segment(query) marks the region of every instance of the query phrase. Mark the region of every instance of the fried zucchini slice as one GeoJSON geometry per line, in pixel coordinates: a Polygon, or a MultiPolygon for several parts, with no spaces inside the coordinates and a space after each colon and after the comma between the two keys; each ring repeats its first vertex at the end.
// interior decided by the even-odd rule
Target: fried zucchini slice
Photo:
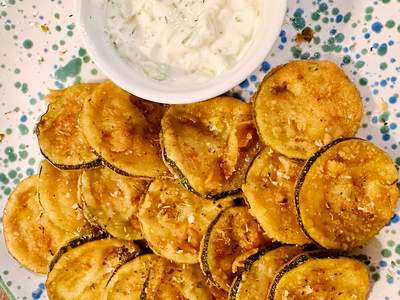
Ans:
{"type": "Polygon", "coordinates": [[[367,141],[354,138],[348,139],[339,139],[324,147],[310,158],[305,165],[297,181],[295,192],[296,207],[299,221],[304,231],[311,239],[324,248],[349,251],[363,245],[379,232],[382,227],[389,222],[395,211],[399,194],[397,185],[398,177],[396,168],[391,159],[384,151],[367,141]]]}
{"type": "Polygon", "coordinates": [[[211,199],[219,199],[239,192],[249,165],[259,150],[259,141],[252,118],[250,105],[227,96],[223,96],[203,102],[192,104],[171,106],[162,120],[162,128],[161,141],[163,152],[163,157],[171,172],[178,177],[182,184],[189,190],[203,197],[211,199]]]}
{"type": "Polygon", "coordinates": [[[144,294],[144,290],[147,286],[150,272],[154,265],[161,263],[161,258],[153,254],[148,254],[139,256],[131,261],[120,267],[114,274],[108,284],[103,295],[102,300],[128,300],[143,299],[140,295],[144,294]]]}
{"type": "Polygon", "coordinates": [[[49,273],[46,282],[46,288],[50,300],[65,299],[80,299],[100,299],[108,282],[115,271],[122,265],[136,256],[137,256],[139,249],[134,243],[115,239],[101,239],[99,240],[91,241],[77,247],[70,249],[62,255],[54,265],[53,269],[49,273]]]}
{"type": "Polygon", "coordinates": [[[242,189],[247,201],[250,206],[250,212],[258,221],[268,236],[273,239],[288,244],[296,244],[303,245],[311,242],[304,233],[297,221],[294,199],[294,193],[295,183],[303,165],[299,162],[291,160],[267,147],[255,159],[250,167],[246,177],[246,181],[242,189]]]}
{"type": "Polygon", "coordinates": [[[116,172],[126,176],[149,177],[161,176],[166,174],[167,170],[162,160],[159,141],[160,123],[162,117],[165,110],[165,106],[158,104],[145,101],[131,95],[118,87],[110,81],[106,81],[98,86],[93,92],[89,100],[85,104],[80,119],[83,131],[89,143],[95,151],[103,160],[105,164],[116,172]]]}
{"type": "Polygon", "coordinates": [[[282,268],[275,277],[269,292],[267,300],[298,300],[329,299],[341,300],[360,299],[360,300],[367,299],[367,295],[369,290],[369,279],[367,267],[362,262],[348,257],[332,256],[323,252],[312,252],[300,254],[282,268]]]}
{"type": "Polygon", "coordinates": [[[224,210],[215,218],[209,226],[201,242],[200,263],[202,269],[204,273],[214,285],[229,292],[230,286],[235,276],[244,265],[244,261],[251,255],[256,253],[261,248],[272,242],[266,236],[257,222],[248,211],[247,207],[232,207],[224,210]]]}
{"type": "Polygon", "coordinates": [[[55,225],[42,213],[37,194],[38,177],[36,175],[27,178],[19,183],[8,200],[4,211],[3,220],[3,232],[7,248],[11,255],[22,265],[26,268],[34,272],[46,274],[47,273],[50,261],[64,243],[73,238],[73,236],[55,225]]]}
{"type": "Polygon", "coordinates": [[[157,179],[152,182],[144,199],[140,206],[139,213],[139,218],[143,231],[145,237],[153,251],[166,258],[175,262],[181,263],[194,264],[198,263],[199,250],[201,240],[208,226],[217,215],[221,211],[225,208],[233,205],[234,201],[232,198],[222,199],[214,203],[213,202],[199,197],[183,188],[177,181],[169,179],[157,179]]]}
{"type": "Polygon", "coordinates": [[[53,223],[65,230],[78,236],[83,234],[87,234],[92,229],[89,223],[84,216],[78,198],[78,181],[81,171],[79,170],[61,170],[55,167],[46,160],[42,160],[39,176],[38,187],[39,200],[44,212],[53,223]]]}
{"type": "Polygon", "coordinates": [[[159,263],[156,264],[150,272],[150,274],[147,285],[143,291],[141,299],[152,300],[175,299],[198,300],[206,300],[217,299],[211,289],[208,285],[206,279],[198,265],[194,264],[187,265],[183,264],[177,264],[161,258],[159,263]]]}
{"type": "Polygon", "coordinates": [[[279,243],[275,243],[270,246],[266,247],[248,258],[245,262],[245,266],[243,270],[235,279],[230,289],[229,300],[262,300],[267,299],[268,293],[268,288],[272,282],[276,274],[282,267],[296,256],[303,252],[303,248],[296,246],[283,246],[279,243]]]}
{"type": "Polygon", "coordinates": [[[97,166],[100,162],[83,135],[81,127],[78,121],[84,103],[95,87],[97,85],[91,84],[78,84],[63,90],[57,91],[51,91],[48,97],[49,102],[48,110],[41,118],[37,126],[36,131],[40,148],[43,155],[54,165],[62,169],[72,169],[89,168],[97,166]]]}
{"type": "Polygon", "coordinates": [[[60,248],[56,254],[51,261],[49,267],[49,272],[50,272],[61,257],[64,254],[68,251],[84,244],[93,241],[103,239],[110,238],[110,235],[106,232],[100,229],[96,230],[94,230],[86,234],[76,237],[75,238],[70,240],[60,248]]]}
{"type": "Polygon", "coordinates": [[[80,177],[79,182],[79,189],[80,199],[85,216],[94,224],[102,228],[108,232],[114,237],[127,240],[135,240],[143,238],[138,217],[139,201],[147,190],[148,182],[144,180],[120,175],[107,168],[99,168],[97,169],[84,171],[80,177]]]}
{"type": "Polygon", "coordinates": [[[340,137],[351,137],[358,131],[363,114],[363,106],[361,97],[356,87],[341,69],[332,62],[328,61],[293,61],[272,71],[266,76],[254,98],[254,111],[258,132],[262,141],[277,151],[290,158],[306,159],[321,147],[340,137]]]}

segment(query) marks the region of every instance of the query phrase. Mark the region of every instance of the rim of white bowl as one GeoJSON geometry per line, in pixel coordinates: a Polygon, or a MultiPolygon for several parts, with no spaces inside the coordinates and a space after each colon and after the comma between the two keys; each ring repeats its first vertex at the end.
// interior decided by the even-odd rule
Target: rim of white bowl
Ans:
{"type": "MultiPolygon", "coordinates": [[[[159,85],[152,79],[143,74],[139,76],[124,76],[123,73],[130,74],[129,70],[134,71],[123,60],[113,47],[113,52],[119,57],[119,61],[110,59],[110,55],[106,55],[107,49],[102,48],[99,37],[93,32],[90,32],[89,18],[84,14],[88,12],[82,6],[90,2],[86,0],[76,0],[74,1],[78,27],[83,41],[91,57],[95,63],[108,78],[123,89],[141,98],[156,102],[168,104],[181,104],[199,102],[212,98],[225,93],[241,83],[253,72],[257,69],[267,56],[274,45],[280,33],[287,9],[287,0],[275,0],[273,5],[277,5],[277,10],[272,19],[268,21],[271,28],[270,37],[262,41],[261,46],[255,51],[251,53],[253,54],[243,65],[243,57],[248,56],[249,50],[243,56],[236,64],[223,73],[212,78],[209,81],[199,84],[197,88],[186,90],[179,90],[167,89],[166,86],[160,83],[159,85]]],[[[105,33],[101,30],[104,38],[105,33]]]]}

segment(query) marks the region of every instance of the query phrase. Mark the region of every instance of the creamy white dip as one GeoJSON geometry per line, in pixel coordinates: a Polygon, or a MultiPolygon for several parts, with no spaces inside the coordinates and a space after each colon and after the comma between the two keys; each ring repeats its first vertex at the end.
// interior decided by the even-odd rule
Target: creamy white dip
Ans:
{"type": "Polygon", "coordinates": [[[113,44],[118,50],[121,56],[128,59],[130,63],[144,71],[149,76],[158,80],[172,80],[176,77],[188,76],[200,79],[206,79],[219,74],[224,71],[239,59],[246,51],[255,32],[261,8],[261,0],[108,0],[106,5],[107,31],[113,44]]]}

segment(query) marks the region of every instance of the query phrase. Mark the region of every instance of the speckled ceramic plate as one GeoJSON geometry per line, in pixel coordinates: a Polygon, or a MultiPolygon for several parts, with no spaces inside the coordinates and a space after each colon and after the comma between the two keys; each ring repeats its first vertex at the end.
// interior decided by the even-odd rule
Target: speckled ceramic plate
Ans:
{"type": "MultiPolygon", "coordinates": [[[[359,87],[364,99],[366,113],[358,136],[372,141],[389,152],[396,164],[400,165],[400,61],[400,0],[367,0],[363,1],[347,0],[335,1],[289,0],[289,8],[284,26],[274,48],[260,68],[232,92],[245,99],[251,95],[266,72],[272,67],[295,58],[327,58],[335,61],[343,67],[359,87]],[[300,42],[295,36],[308,26],[315,32],[311,42],[300,42]]],[[[23,178],[36,172],[41,158],[33,130],[38,119],[45,110],[46,104],[43,99],[48,90],[61,88],[75,82],[99,80],[103,77],[84,48],[76,32],[72,5],[72,1],[62,0],[0,0],[0,130],[2,141],[0,145],[0,211],[2,211],[13,187],[23,178]]],[[[372,285],[370,300],[400,299],[400,217],[397,213],[391,221],[369,245],[359,251],[370,267],[372,285]]],[[[26,271],[9,256],[1,235],[0,240],[0,285],[9,299],[46,299],[43,282],[46,278],[26,271]]]]}

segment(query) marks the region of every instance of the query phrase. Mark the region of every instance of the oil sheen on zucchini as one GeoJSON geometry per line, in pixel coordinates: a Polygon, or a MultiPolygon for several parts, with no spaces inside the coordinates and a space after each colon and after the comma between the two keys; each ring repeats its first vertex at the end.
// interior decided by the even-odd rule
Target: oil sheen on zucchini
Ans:
{"type": "Polygon", "coordinates": [[[306,159],[321,147],[340,137],[351,137],[357,132],[363,113],[362,100],[356,87],[341,69],[333,63],[328,61],[294,61],[286,65],[281,66],[266,76],[254,98],[254,112],[258,130],[261,140],[275,150],[290,158],[306,159]]]}
{"type": "Polygon", "coordinates": [[[140,201],[147,189],[148,182],[144,180],[131,177],[127,177],[116,173],[108,168],[97,168],[99,169],[88,170],[84,171],[79,180],[79,194],[85,216],[94,224],[102,228],[108,232],[114,237],[127,240],[135,240],[143,238],[142,233],[137,215],[140,201]]]}
{"type": "Polygon", "coordinates": [[[222,199],[217,202],[213,202],[199,197],[183,188],[177,181],[169,179],[157,179],[152,182],[140,207],[139,213],[139,217],[144,235],[153,251],[164,257],[175,262],[193,264],[198,263],[199,250],[201,240],[208,226],[215,217],[225,208],[234,204],[233,198],[222,199]]]}
{"type": "Polygon", "coordinates": [[[163,105],[149,102],[140,99],[126,92],[115,85],[111,81],[107,81],[97,86],[93,92],[89,100],[85,102],[82,114],[80,119],[83,131],[89,143],[95,151],[103,160],[106,165],[115,171],[123,175],[141,177],[154,177],[166,174],[167,170],[162,160],[159,142],[160,122],[165,109],[163,105]]]}
{"type": "Polygon", "coordinates": [[[246,181],[242,189],[247,200],[250,206],[250,212],[258,221],[268,236],[273,239],[288,244],[297,244],[302,245],[311,242],[304,233],[297,221],[294,199],[294,191],[296,179],[300,173],[302,165],[300,162],[291,160],[279,154],[268,147],[255,158],[246,176],[246,181]]]}
{"type": "Polygon", "coordinates": [[[214,199],[223,198],[228,195],[239,192],[249,165],[259,150],[258,138],[252,118],[250,105],[230,97],[222,96],[201,103],[171,106],[162,120],[162,127],[161,142],[163,150],[163,157],[171,172],[178,176],[182,184],[188,189],[203,197],[214,199]]]}
{"type": "Polygon", "coordinates": [[[87,142],[84,136],[79,123],[79,117],[84,103],[95,87],[97,85],[91,84],[79,84],[60,91],[53,90],[48,97],[49,105],[47,112],[42,117],[36,129],[38,139],[40,148],[43,155],[56,166],[63,169],[70,169],[89,168],[99,165],[99,160],[87,142]]]}
{"type": "Polygon", "coordinates": [[[44,212],[54,224],[67,231],[76,235],[84,234],[91,230],[91,226],[85,218],[79,203],[78,194],[78,179],[81,173],[81,170],[61,170],[55,167],[46,160],[43,160],[41,164],[38,187],[39,200],[44,212]]]}
{"type": "Polygon", "coordinates": [[[43,273],[47,273],[50,261],[64,243],[73,238],[73,235],[66,232],[55,225],[42,213],[37,194],[37,188],[38,180],[37,176],[32,176],[20,182],[13,192],[8,200],[4,211],[3,220],[3,232],[7,248],[11,255],[22,265],[26,268],[34,272],[43,273]]]}
{"type": "Polygon", "coordinates": [[[153,254],[145,254],[137,257],[122,266],[114,273],[105,290],[101,299],[104,300],[139,300],[144,292],[145,287],[146,288],[150,272],[154,265],[161,263],[161,258],[153,254]]]}
{"type": "Polygon", "coordinates": [[[265,235],[258,223],[251,215],[246,207],[232,207],[224,210],[217,216],[209,226],[201,243],[200,264],[203,271],[213,284],[222,289],[229,291],[230,286],[235,276],[244,265],[245,260],[250,256],[258,252],[258,250],[271,242],[265,235]]]}
{"type": "Polygon", "coordinates": [[[46,282],[46,288],[50,300],[67,299],[71,300],[76,299],[100,299],[108,282],[113,274],[121,265],[135,257],[138,253],[138,248],[134,243],[115,239],[101,239],[99,240],[91,241],[77,247],[69,250],[62,255],[55,264],[53,268],[49,273],[46,282]]]}
{"type": "Polygon", "coordinates": [[[151,270],[147,285],[143,291],[141,299],[152,300],[177,299],[194,300],[208,300],[217,299],[214,294],[211,288],[208,286],[206,278],[203,274],[198,264],[193,264],[187,265],[174,263],[160,257],[160,261],[155,264],[151,270]]]}
{"type": "Polygon", "coordinates": [[[270,246],[268,246],[248,258],[245,262],[245,266],[243,270],[235,279],[230,289],[229,300],[263,300],[267,299],[268,293],[268,288],[272,282],[276,274],[282,267],[296,256],[303,252],[303,248],[296,246],[283,246],[278,243],[275,243],[270,246]]]}
{"type": "Polygon", "coordinates": [[[397,185],[398,178],[397,171],[390,157],[383,151],[368,141],[353,138],[351,139],[341,139],[333,142],[320,150],[307,161],[297,182],[295,194],[296,207],[299,221],[304,230],[311,239],[324,248],[347,251],[366,244],[392,217],[396,209],[399,192],[397,185]]]}
{"type": "Polygon", "coordinates": [[[348,257],[332,256],[323,252],[310,252],[301,254],[285,265],[277,274],[269,291],[268,300],[299,300],[322,299],[348,300],[353,299],[366,300],[369,289],[369,279],[367,267],[362,262],[348,257]]]}

